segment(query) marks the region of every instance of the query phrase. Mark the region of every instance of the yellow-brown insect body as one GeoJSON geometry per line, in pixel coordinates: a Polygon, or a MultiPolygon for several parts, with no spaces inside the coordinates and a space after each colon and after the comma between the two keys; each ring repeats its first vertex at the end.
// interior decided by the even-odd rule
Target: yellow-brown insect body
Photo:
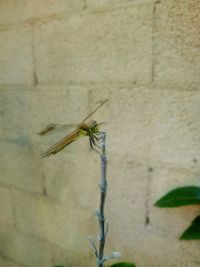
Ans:
{"type": "Polygon", "coordinates": [[[82,135],[85,136],[90,136],[99,132],[98,125],[96,121],[93,120],[89,123],[84,123],[79,126],[82,131],[82,135]]]}
{"type": "MultiPolygon", "coordinates": [[[[82,136],[87,136],[89,137],[90,145],[93,150],[95,150],[94,146],[99,146],[95,143],[98,142],[98,138],[94,135],[99,133],[99,131],[98,126],[103,123],[97,124],[97,122],[93,120],[89,121],[91,122],[86,123],[87,120],[103,105],[109,100],[107,99],[102,102],[87,116],[82,121],[74,131],[63,138],[56,143],[52,146],[45,152],[40,156],[44,157],[48,157],[49,156],[57,153],[73,142],[80,138],[82,136]]],[[[48,133],[60,128],[59,125],[55,124],[51,124],[47,126],[43,129],[43,130],[39,132],[39,135],[45,135],[48,133]]],[[[68,125],[63,125],[64,127],[68,125]]]]}
{"type": "Polygon", "coordinates": [[[78,128],[70,134],[60,140],[41,155],[43,159],[43,157],[47,157],[49,156],[57,153],[73,142],[80,138],[82,136],[87,136],[91,137],[93,134],[98,133],[98,125],[96,121],[92,121],[89,123],[84,123],[80,124],[78,128]]]}

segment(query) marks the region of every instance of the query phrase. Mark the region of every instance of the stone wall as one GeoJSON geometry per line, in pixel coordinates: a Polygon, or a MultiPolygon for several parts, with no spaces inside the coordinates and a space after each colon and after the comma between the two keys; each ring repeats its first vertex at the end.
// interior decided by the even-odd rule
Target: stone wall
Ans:
{"type": "Polygon", "coordinates": [[[200,42],[200,2],[196,0],[33,0],[0,0],[0,141],[1,145],[0,162],[0,267],[51,267],[55,265],[74,266],[95,266],[95,262],[87,237],[97,231],[97,223],[92,214],[98,203],[98,183],[100,171],[98,154],[90,151],[87,138],[83,138],[70,146],[56,156],[40,160],[40,154],[59,138],[59,135],[46,137],[37,136],[38,131],[49,123],[65,123],[80,122],[99,101],[108,97],[110,101],[95,114],[94,119],[107,122],[102,128],[107,131],[109,166],[108,173],[109,187],[106,211],[110,224],[106,253],[113,251],[121,251],[124,260],[136,262],[138,267],[195,267],[200,265],[199,242],[189,242],[179,241],[178,237],[200,211],[196,208],[190,207],[175,209],[160,209],[153,207],[153,203],[161,196],[172,188],[189,184],[200,185],[200,42]]]}

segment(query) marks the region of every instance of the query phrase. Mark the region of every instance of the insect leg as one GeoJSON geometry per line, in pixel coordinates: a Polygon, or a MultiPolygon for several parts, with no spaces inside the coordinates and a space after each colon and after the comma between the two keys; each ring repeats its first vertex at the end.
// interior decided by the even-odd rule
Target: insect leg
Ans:
{"type": "Polygon", "coordinates": [[[96,137],[97,136],[92,135],[91,138],[92,141],[94,146],[99,147],[97,148],[103,149],[95,142],[98,141],[100,140],[96,137]],[[94,140],[96,139],[96,141],[94,140]]]}
{"type": "Polygon", "coordinates": [[[89,142],[91,150],[95,149],[94,148],[93,145],[93,141],[91,137],[89,137],[89,142]]]}
{"type": "Polygon", "coordinates": [[[99,139],[94,133],[93,136],[97,142],[98,140],[99,142],[99,139]]]}
{"type": "MultiPolygon", "coordinates": [[[[100,155],[101,155],[99,151],[94,148],[94,146],[97,146],[97,144],[96,144],[94,139],[93,136],[90,136],[89,138],[90,142],[90,146],[92,150],[93,150],[100,155]]],[[[98,145],[98,147],[99,147],[99,146],[98,145]]]]}

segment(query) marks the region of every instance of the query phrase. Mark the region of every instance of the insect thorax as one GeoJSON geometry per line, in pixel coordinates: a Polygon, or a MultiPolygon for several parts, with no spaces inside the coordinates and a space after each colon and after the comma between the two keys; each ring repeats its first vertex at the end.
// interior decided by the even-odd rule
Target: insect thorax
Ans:
{"type": "Polygon", "coordinates": [[[83,124],[81,127],[81,134],[85,136],[90,136],[94,134],[99,132],[98,125],[96,121],[91,121],[91,122],[87,124],[83,124]]]}

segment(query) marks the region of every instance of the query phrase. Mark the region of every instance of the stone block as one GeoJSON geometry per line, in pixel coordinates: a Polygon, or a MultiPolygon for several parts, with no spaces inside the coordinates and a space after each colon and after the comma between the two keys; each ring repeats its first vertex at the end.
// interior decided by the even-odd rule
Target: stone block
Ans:
{"type": "Polygon", "coordinates": [[[0,186],[0,222],[3,222],[12,225],[14,225],[13,210],[12,206],[12,202],[10,192],[10,190],[4,187],[0,186]]]}
{"type": "MultiPolygon", "coordinates": [[[[0,114],[1,114],[0,118],[1,126],[0,133],[1,139],[7,139],[7,140],[21,136],[23,136],[22,140],[23,139],[27,138],[28,132],[29,132],[29,128],[25,123],[25,121],[28,121],[27,117],[29,116],[30,109],[29,105],[30,99],[28,99],[28,95],[34,94],[27,90],[25,86],[21,86],[20,88],[11,88],[8,86],[1,86],[0,93],[0,114]]],[[[29,117],[29,121],[31,120],[29,117]]]]}
{"type": "Polygon", "coordinates": [[[28,28],[15,28],[7,30],[0,30],[0,45],[1,49],[0,58],[0,84],[24,84],[29,85],[33,83],[33,55],[31,29],[27,27],[28,28]]]}
{"type": "Polygon", "coordinates": [[[36,66],[39,82],[44,83],[66,83],[70,84],[75,83],[110,82],[116,83],[119,82],[142,83],[147,83],[151,81],[151,62],[152,54],[151,50],[152,16],[152,5],[146,5],[140,4],[125,10],[119,10],[111,12],[77,16],[62,20],[48,22],[34,27],[35,43],[36,66]]]}
{"type": "MultiPolygon", "coordinates": [[[[129,246],[125,246],[125,249],[122,247],[121,251],[124,252],[124,257],[130,259],[130,261],[135,262],[139,266],[149,267],[160,266],[173,267],[171,266],[198,267],[199,256],[197,252],[198,250],[198,246],[197,242],[191,240],[189,246],[187,242],[182,242],[174,237],[174,239],[168,236],[164,236],[156,232],[150,230],[138,229],[134,236],[132,236],[132,241],[129,246]]],[[[118,239],[118,245],[120,242],[118,239]]],[[[168,232],[171,230],[169,228],[168,232]]]]}
{"type": "Polygon", "coordinates": [[[120,86],[116,87],[107,85],[95,87],[91,94],[91,102],[95,103],[95,101],[101,97],[110,98],[109,100],[101,110],[95,115],[95,119],[100,122],[105,121],[105,124],[100,127],[107,132],[107,149],[109,157],[117,156],[119,160],[124,161],[147,162],[149,149],[152,137],[152,125],[151,121],[154,108],[154,98],[153,91],[145,87],[133,86],[128,87],[120,86]]]}
{"type": "Polygon", "coordinates": [[[179,1],[170,0],[168,1],[157,1],[155,8],[155,22],[154,37],[155,41],[154,46],[155,76],[154,78],[156,82],[177,88],[182,89],[190,90],[194,88],[199,89],[200,80],[199,76],[200,72],[200,56],[199,51],[200,41],[200,31],[199,29],[200,19],[198,15],[200,10],[200,4],[197,0],[179,1]]]}
{"type": "MultiPolygon", "coordinates": [[[[36,90],[32,90],[32,86],[28,88],[23,86],[14,90],[7,86],[4,89],[0,90],[0,114],[1,112],[0,120],[2,126],[0,130],[1,138],[15,138],[24,135],[26,136],[31,135],[36,138],[39,131],[47,125],[52,123],[59,124],[68,124],[75,123],[79,124],[88,114],[88,93],[87,89],[79,86],[67,86],[62,85],[52,86],[38,86],[36,90]]],[[[47,138],[43,138],[44,141],[47,138]]]]}
{"type": "MultiPolygon", "coordinates": [[[[32,116],[32,127],[31,132],[36,134],[39,130],[47,125],[52,123],[59,124],[75,124],[75,126],[81,122],[88,114],[89,110],[88,109],[88,92],[87,88],[81,86],[71,85],[49,85],[44,86],[40,85],[42,86],[38,86],[38,91],[36,92],[32,91],[29,96],[30,100],[30,106],[29,108],[30,112],[29,116],[32,116]]],[[[73,126],[72,128],[68,127],[64,133],[68,133],[73,130],[73,126]]],[[[47,138],[54,139],[53,135],[50,134],[47,138]]],[[[44,136],[43,140],[47,139],[45,137],[44,136]]],[[[61,134],[62,137],[62,132],[57,135],[61,134]]]]}
{"type": "Polygon", "coordinates": [[[41,238],[47,240],[53,244],[58,245],[64,249],[68,249],[70,253],[80,249],[87,244],[87,238],[93,228],[91,219],[92,215],[92,211],[78,207],[76,205],[73,201],[70,201],[64,205],[51,200],[49,198],[40,196],[35,196],[15,190],[13,193],[13,197],[15,204],[16,224],[18,229],[37,238],[41,238]]]}
{"type": "Polygon", "coordinates": [[[46,202],[45,197],[37,196],[21,191],[14,189],[12,191],[12,197],[14,205],[16,227],[22,232],[29,234],[37,238],[48,239],[47,236],[48,238],[47,231],[50,235],[50,230],[51,221],[48,214],[48,210],[44,208],[46,208],[46,202]]]}
{"type": "Polygon", "coordinates": [[[0,266],[3,267],[23,267],[19,265],[21,264],[19,264],[15,263],[10,260],[7,259],[3,257],[4,258],[0,258],[0,266]]]}
{"type": "Polygon", "coordinates": [[[6,258],[10,259],[10,260],[18,263],[23,266],[30,267],[36,267],[34,266],[42,267],[51,266],[51,245],[47,242],[40,239],[36,239],[29,235],[25,234],[10,227],[6,225],[1,224],[0,231],[0,247],[1,255],[6,258]]]}
{"type": "Polygon", "coordinates": [[[98,156],[95,152],[90,151],[89,146],[89,142],[87,137],[84,137],[78,141],[72,144],[57,155],[47,159],[43,159],[43,172],[45,179],[46,190],[48,197],[57,201],[64,204],[69,202],[73,202],[77,208],[81,208],[85,209],[96,208],[92,206],[93,202],[91,199],[96,199],[95,194],[98,186],[100,171],[100,165],[99,161],[98,156]]]}
{"type": "Polygon", "coordinates": [[[91,267],[95,265],[96,264],[96,260],[93,252],[88,240],[86,239],[84,240],[85,244],[79,249],[74,249],[72,252],[69,247],[64,249],[60,246],[56,245],[52,245],[52,266],[80,266],[78,265],[84,266],[91,267]]]}
{"type": "Polygon", "coordinates": [[[79,12],[83,9],[85,5],[83,0],[67,0],[69,1],[61,0],[56,1],[52,0],[43,0],[39,1],[23,0],[17,2],[14,0],[7,0],[5,1],[1,1],[0,6],[0,26],[4,26],[21,23],[26,22],[37,22],[37,20],[50,19],[50,20],[64,16],[71,16],[79,12]]]}
{"type": "Polygon", "coordinates": [[[91,98],[93,102],[103,96],[105,98],[110,97],[109,101],[95,116],[96,121],[106,121],[106,124],[100,127],[107,131],[108,139],[108,151],[110,155],[118,153],[120,157],[127,158],[131,157],[141,162],[148,161],[150,165],[157,166],[160,164],[165,164],[170,167],[184,168],[199,172],[199,158],[200,148],[198,138],[200,129],[199,116],[199,101],[200,95],[198,91],[189,91],[173,90],[169,89],[161,90],[154,88],[149,88],[133,86],[129,88],[119,87],[110,87],[105,85],[94,89],[91,94],[91,98]]]}
{"type": "Polygon", "coordinates": [[[131,8],[131,6],[141,5],[152,3],[154,2],[151,0],[126,0],[122,1],[118,0],[104,0],[100,1],[96,0],[87,0],[87,10],[89,10],[95,12],[100,12],[112,10],[120,8],[131,8]]]}
{"type": "Polygon", "coordinates": [[[149,161],[154,165],[164,164],[169,167],[176,168],[190,169],[195,172],[199,172],[199,156],[200,150],[199,133],[200,129],[199,112],[199,105],[200,93],[196,91],[189,92],[185,91],[175,91],[168,89],[170,90],[156,90],[152,92],[153,104],[154,107],[152,111],[151,120],[152,129],[151,144],[149,152],[149,161]]]}
{"type": "Polygon", "coordinates": [[[145,164],[137,163],[133,160],[129,159],[124,161],[117,157],[111,157],[108,162],[108,172],[107,177],[109,185],[108,186],[108,190],[106,206],[108,220],[112,228],[115,229],[115,232],[112,231],[113,239],[118,232],[121,228],[128,229],[138,225],[144,225],[146,218],[146,199],[148,180],[149,176],[148,172],[148,168],[145,164]]]}
{"type": "Polygon", "coordinates": [[[80,123],[83,118],[87,115],[88,111],[87,96],[87,92],[82,91],[75,87],[65,89],[56,87],[48,91],[43,88],[36,91],[26,90],[18,90],[14,91],[10,90],[0,90],[1,99],[0,102],[1,115],[0,119],[2,127],[1,128],[1,139],[0,139],[2,151],[1,156],[0,167],[2,171],[1,183],[9,185],[13,185],[23,189],[39,193],[44,193],[44,179],[45,174],[42,173],[42,166],[43,162],[40,158],[40,154],[46,150],[50,146],[68,133],[74,129],[69,129],[56,135],[51,135],[46,137],[40,136],[37,133],[48,124],[53,123],[80,123]],[[82,100],[81,105],[78,104],[78,95],[82,100]]]}
{"type": "Polygon", "coordinates": [[[27,0],[26,6],[26,10],[30,10],[31,12],[31,16],[33,20],[49,18],[51,20],[62,17],[70,17],[75,15],[76,14],[81,12],[85,7],[85,1],[83,0],[70,0],[66,1],[64,0],[60,0],[56,1],[52,0],[33,1],[27,0]]]}
{"type": "Polygon", "coordinates": [[[7,141],[3,140],[0,141],[2,152],[0,156],[0,164],[1,174],[0,183],[8,186],[12,186],[36,193],[43,193],[43,179],[40,168],[40,164],[39,160],[35,160],[31,145],[29,140],[25,140],[19,138],[19,139],[7,141]]]}

